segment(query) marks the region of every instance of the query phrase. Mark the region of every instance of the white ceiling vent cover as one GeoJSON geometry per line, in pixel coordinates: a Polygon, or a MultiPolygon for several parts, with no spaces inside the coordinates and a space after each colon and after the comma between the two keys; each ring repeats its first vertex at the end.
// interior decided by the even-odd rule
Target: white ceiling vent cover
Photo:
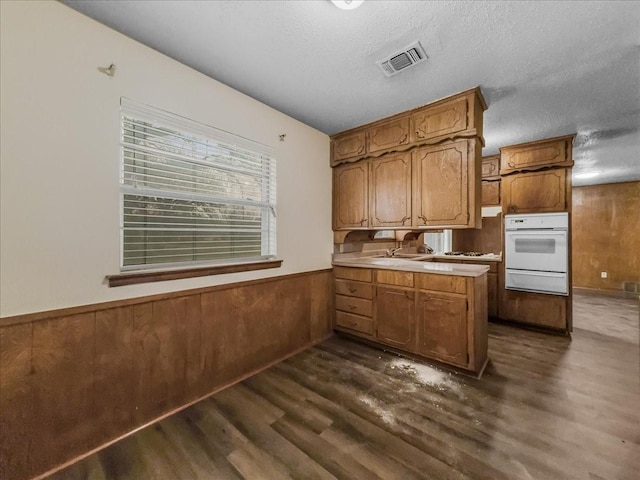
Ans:
{"type": "Polygon", "coordinates": [[[376,65],[382,70],[387,77],[390,77],[405,69],[423,61],[428,58],[419,42],[415,42],[401,50],[383,59],[376,61],[376,65]]]}

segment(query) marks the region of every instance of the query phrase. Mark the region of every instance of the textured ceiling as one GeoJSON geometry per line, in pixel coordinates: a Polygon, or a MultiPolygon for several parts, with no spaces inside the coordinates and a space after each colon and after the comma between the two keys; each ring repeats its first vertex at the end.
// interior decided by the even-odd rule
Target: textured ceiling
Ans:
{"type": "Polygon", "coordinates": [[[640,180],[640,1],[558,1],[554,2],[496,1],[391,1],[369,0],[356,10],[342,12],[326,0],[284,1],[125,1],[63,0],[67,5],[189,66],[330,135],[480,85],[489,107],[484,116],[485,155],[495,154],[503,146],[573,133],[578,133],[574,147],[574,174],[594,170],[604,172],[590,180],[574,179],[574,185],[640,180]],[[387,79],[374,62],[419,39],[429,60],[387,79]]]}

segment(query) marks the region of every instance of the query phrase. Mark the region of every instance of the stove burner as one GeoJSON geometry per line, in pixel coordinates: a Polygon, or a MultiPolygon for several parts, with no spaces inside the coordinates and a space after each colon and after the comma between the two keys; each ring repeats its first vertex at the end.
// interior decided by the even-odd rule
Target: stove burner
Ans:
{"type": "Polygon", "coordinates": [[[453,251],[449,251],[451,252],[447,252],[443,253],[446,255],[453,256],[481,256],[485,255],[485,253],[479,252],[469,252],[453,251]]]}

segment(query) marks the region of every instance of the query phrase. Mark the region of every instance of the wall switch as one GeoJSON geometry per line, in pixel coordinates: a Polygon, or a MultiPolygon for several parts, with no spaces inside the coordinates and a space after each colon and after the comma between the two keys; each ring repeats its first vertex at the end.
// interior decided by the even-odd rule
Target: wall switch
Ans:
{"type": "Polygon", "coordinates": [[[607,273],[608,272],[605,271],[601,272],[601,278],[605,279],[606,277],[607,279],[607,273]]]}

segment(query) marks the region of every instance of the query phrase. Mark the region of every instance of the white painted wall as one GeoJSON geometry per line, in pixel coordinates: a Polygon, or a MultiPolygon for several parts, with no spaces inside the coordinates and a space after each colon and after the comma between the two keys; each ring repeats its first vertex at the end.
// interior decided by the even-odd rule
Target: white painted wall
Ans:
{"type": "Polygon", "coordinates": [[[330,217],[331,195],[331,171],[329,167],[329,139],[326,135],[130,39],[56,2],[4,2],[0,2],[1,171],[0,250],[0,317],[294,273],[329,268],[332,240],[330,217]],[[283,268],[113,288],[105,286],[104,275],[119,273],[119,99],[123,96],[161,108],[277,148],[278,170],[278,257],[284,260],[283,268]],[[116,76],[111,78],[97,71],[97,67],[117,64],[116,76]],[[286,142],[279,142],[278,135],[286,132],[286,142]]]}

